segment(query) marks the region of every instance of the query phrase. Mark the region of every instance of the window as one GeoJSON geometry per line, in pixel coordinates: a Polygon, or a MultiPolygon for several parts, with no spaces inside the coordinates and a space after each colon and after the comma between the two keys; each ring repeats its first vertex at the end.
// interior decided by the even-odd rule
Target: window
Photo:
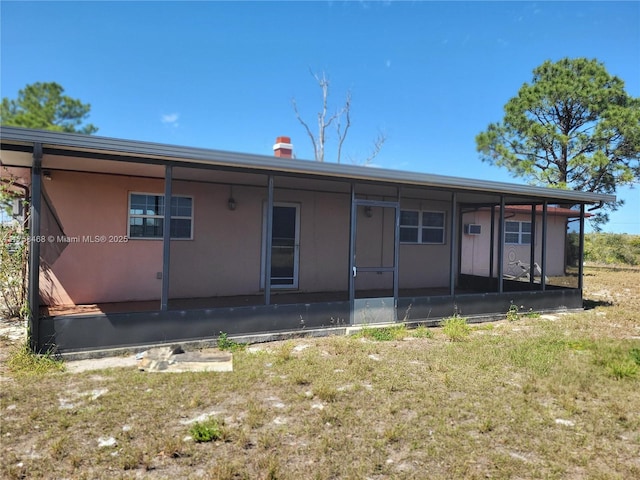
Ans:
{"type": "Polygon", "coordinates": [[[400,242],[405,243],[436,244],[444,244],[445,235],[445,216],[444,212],[418,211],[402,210],[400,214],[400,242]]]}
{"type": "MultiPolygon", "coordinates": [[[[129,238],[159,239],[163,237],[164,195],[160,195],[136,193],[130,193],[129,200],[129,238]]],[[[192,218],[193,198],[184,196],[171,196],[171,239],[192,239],[192,218]]]]}
{"type": "Polygon", "coordinates": [[[525,244],[527,245],[531,243],[531,222],[505,221],[505,244],[525,244]]]}

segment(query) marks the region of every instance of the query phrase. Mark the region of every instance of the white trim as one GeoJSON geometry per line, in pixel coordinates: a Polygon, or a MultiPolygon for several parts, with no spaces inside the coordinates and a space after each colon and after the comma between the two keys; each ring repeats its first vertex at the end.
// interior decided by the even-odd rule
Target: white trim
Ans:
{"type": "Polygon", "coordinates": [[[505,220],[504,231],[504,243],[507,245],[531,245],[531,221],[505,220]],[[518,224],[518,231],[507,231],[506,228],[507,223],[514,223],[518,224]],[[518,235],[518,242],[507,242],[506,238],[508,234],[514,235],[518,235]],[[523,224],[529,224],[530,228],[528,232],[523,231],[523,224]],[[523,235],[529,235],[530,241],[528,242],[523,242],[523,235]]]}
{"type": "MultiPolygon", "coordinates": [[[[163,240],[162,236],[156,237],[132,237],[130,231],[132,214],[131,213],[131,199],[132,195],[139,195],[163,197],[164,199],[164,193],[130,191],[126,194],[128,195],[127,210],[127,238],[130,240],[163,240]]],[[[171,219],[190,219],[190,237],[171,237],[171,241],[193,240],[195,214],[194,216],[195,204],[194,197],[190,195],[171,195],[171,198],[187,198],[191,199],[191,216],[182,216],[172,215],[171,219]]],[[[133,217],[138,218],[158,218],[163,219],[165,215],[148,215],[144,214],[140,215],[134,214],[133,217]]],[[[166,203],[164,208],[167,208],[166,203]]],[[[171,207],[169,204],[169,210],[171,207]]]]}
{"type": "Polygon", "coordinates": [[[399,226],[401,232],[403,228],[415,228],[418,233],[417,241],[404,241],[400,240],[400,244],[413,245],[442,245],[446,244],[446,226],[447,228],[446,220],[447,218],[445,210],[429,210],[407,209],[400,208],[400,223],[402,218],[402,212],[418,212],[418,225],[403,225],[401,222],[399,226]],[[423,213],[433,213],[442,214],[443,218],[443,223],[442,227],[423,226],[423,213]],[[442,242],[422,242],[422,229],[442,230],[442,242]]]}
{"type": "Polygon", "coordinates": [[[274,151],[280,149],[294,150],[293,149],[293,145],[289,143],[278,143],[273,145],[273,149],[274,151]]]}

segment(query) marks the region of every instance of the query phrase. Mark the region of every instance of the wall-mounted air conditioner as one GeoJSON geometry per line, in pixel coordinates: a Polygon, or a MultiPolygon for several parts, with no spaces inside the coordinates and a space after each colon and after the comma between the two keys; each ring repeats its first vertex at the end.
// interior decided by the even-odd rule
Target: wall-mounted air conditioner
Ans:
{"type": "Polygon", "coordinates": [[[481,233],[481,225],[477,224],[465,224],[464,227],[464,233],[467,235],[480,235],[481,233]]]}

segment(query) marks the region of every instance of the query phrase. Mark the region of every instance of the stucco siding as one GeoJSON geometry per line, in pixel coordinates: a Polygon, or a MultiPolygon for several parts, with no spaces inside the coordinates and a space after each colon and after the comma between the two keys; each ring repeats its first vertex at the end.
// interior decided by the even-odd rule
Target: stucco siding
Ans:
{"type": "Polygon", "coordinates": [[[400,274],[400,288],[443,287],[449,285],[450,269],[450,243],[451,239],[450,222],[450,203],[448,202],[406,199],[401,202],[401,209],[428,211],[445,212],[444,244],[411,244],[401,243],[399,264],[400,274]]]}
{"type": "MultiPolygon", "coordinates": [[[[164,180],[122,176],[55,171],[52,181],[46,181],[45,187],[67,237],[73,238],[53,265],[45,267],[41,288],[43,302],[47,304],[78,304],[160,299],[161,290],[162,240],[130,239],[126,242],[84,242],[84,237],[111,236],[121,237],[127,235],[129,193],[133,192],[163,195],[164,180]]],[[[229,185],[181,181],[173,181],[173,194],[193,197],[193,239],[171,240],[170,271],[170,298],[225,296],[261,294],[264,208],[267,195],[266,188],[234,186],[233,194],[238,205],[234,211],[228,209],[229,185]]],[[[350,206],[348,195],[275,189],[275,202],[295,203],[300,206],[299,290],[308,292],[327,291],[345,291],[348,286],[349,225],[350,206]]]]}
{"type": "Polygon", "coordinates": [[[173,192],[177,195],[188,195],[193,197],[193,240],[172,240],[171,245],[170,280],[170,298],[204,297],[249,294],[260,293],[261,224],[262,220],[262,200],[266,195],[266,189],[254,187],[235,187],[233,193],[237,203],[236,210],[228,210],[229,187],[225,185],[175,181],[173,185],[173,192]]]}
{"type": "MultiPolygon", "coordinates": [[[[161,281],[155,275],[162,270],[162,243],[154,240],[118,241],[127,234],[128,195],[130,191],[162,192],[163,182],[159,180],[110,175],[85,174],[70,172],[57,171],[52,174],[52,180],[45,180],[44,188],[52,203],[62,225],[65,235],[71,239],[58,259],[48,269],[48,273],[57,279],[49,287],[55,290],[54,286],[57,281],[75,304],[154,299],[160,296],[161,281]],[[97,237],[105,240],[88,241],[97,237]]],[[[54,298],[60,295],[53,290],[50,295],[54,298]]]]}
{"type": "MultiPolygon", "coordinates": [[[[479,224],[481,228],[481,235],[470,235],[462,234],[461,251],[461,273],[483,276],[489,276],[490,240],[491,219],[489,211],[478,211],[463,214],[463,224],[479,224]]],[[[554,215],[548,215],[547,222],[547,251],[546,276],[563,275],[565,266],[566,216],[554,215]]],[[[503,270],[505,274],[516,276],[522,271],[514,262],[519,261],[527,264],[530,263],[530,245],[504,244],[503,270]]],[[[541,266],[542,227],[542,219],[539,214],[536,219],[535,245],[535,261],[541,266]]],[[[494,262],[493,271],[495,277],[498,267],[498,227],[499,217],[496,212],[495,221],[494,262]]],[[[506,219],[510,221],[531,222],[531,216],[527,214],[516,214],[506,219]]]]}

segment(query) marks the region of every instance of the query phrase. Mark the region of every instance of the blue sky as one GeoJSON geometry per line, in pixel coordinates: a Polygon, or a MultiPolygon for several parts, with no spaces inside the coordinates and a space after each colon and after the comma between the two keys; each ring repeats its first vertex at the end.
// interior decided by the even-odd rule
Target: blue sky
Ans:
{"type": "MultiPolygon", "coordinates": [[[[570,57],[598,58],[611,73],[625,80],[628,94],[640,97],[640,2],[68,2],[1,2],[1,96],[15,98],[19,89],[35,81],[55,81],[62,85],[68,95],[91,104],[90,122],[99,127],[97,135],[271,155],[276,136],[291,136],[297,158],[313,158],[311,143],[292,111],[291,100],[295,97],[302,116],[312,125],[320,102],[320,92],[309,72],[326,72],[331,82],[330,105],[339,108],[348,89],[352,92],[352,126],[343,153],[357,161],[366,158],[379,131],[388,138],[374,165],[380,167],[520,183],[504,170],[481,163],[475,148],[475,135],[503,117],[503,106],[531,76],[532,70],[544,61],[570,57]]],[[[640,234],[640,188],[620,190],[619,195],[628,204],[613,216],[605,231],[640,234]]]]}

